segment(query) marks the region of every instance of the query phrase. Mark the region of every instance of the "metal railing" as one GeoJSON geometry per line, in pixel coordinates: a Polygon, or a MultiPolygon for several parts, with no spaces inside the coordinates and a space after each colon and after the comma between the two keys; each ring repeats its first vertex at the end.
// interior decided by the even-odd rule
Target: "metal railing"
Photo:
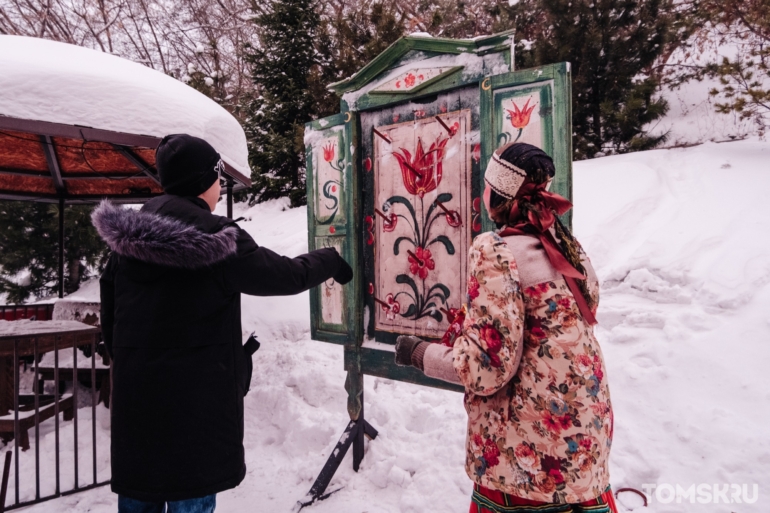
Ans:
{"type": "MultiPolygon", "coordinates": [[[[97,364],[97,357],[103,350],[100,346],[101,333],[98,327],[79,330],[0,336],[0,434],[6,441],[6,448],[12,443],[13,467],[7,504],[0,504],[0,512],[11,510],[108,484],[110,480],[103,475],[109,471],[109,462],[106,458],[100,473],[98,454],[109,455],[109,446],[99,447],[97,432],[98,416],[109,415],[109,410],[103,406],[97,409],[97,378],[101,376],[100,395],[107,406],[109,398],[110,368],[103,363],[97,364]],[[79,406],[86,406],[88,396],[78,397],[83,381],[89,381],[90,409],[90,430],[79,434],[79,406]],[[86,455],[80,450],[84,441],[86,445],[91,445],[91,472],[81,477],[81,458],[86,455]],[[65,447],[71,436],[72,462],[62,462],[62,451],[69,455],[69,448],[65,447]],[[53,463],[53,478],[41,484],[41,469],[48,478],[53,463]],[[45,393],[46,381],[53,381],[53,393],[45,393]],[[32,394],[23,392],[31,380],[32,394]],[[66,382],[72,382],[71,389],[67,394],[66,382]],[[44,445],[44,457],[41,463],[41,449],[44,445]],[[8,387],[12,372],[12,391],[8,387]],[[30,437],[30,429],[34,434],[34,445],[30,437]],[[30,481],[34,465],[34,484],[30,481]],[[29,451],[31,444],[34,448],[33,455],[29,451]],[[32,361],[29,369],[27,363],[31,357],[32,361]],[[12,405],[6,404],[12,396],[12,405]]],[[[10,476],[4,476],[3,482],[8,482],[10,476]]]]}

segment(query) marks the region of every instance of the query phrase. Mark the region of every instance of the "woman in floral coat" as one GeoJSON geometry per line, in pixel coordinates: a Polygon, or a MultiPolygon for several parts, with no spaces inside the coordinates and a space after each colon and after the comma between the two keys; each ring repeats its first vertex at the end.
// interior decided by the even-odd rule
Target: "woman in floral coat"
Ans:
{"type": "Polygon", "coordinates": [[[452,324],[440,343],[430,343],[411,336],[401,336],[396,347],[396,363],[412,365],[437,378],[462,384],[466,388],[465,405],[468,415],[466,471],[475,484],[470,513],[529,511],[603,513],[616,511],[609,485],[608,461],[613,431],[613,418],[604,360],[593,330],[598,302],[598,279],[578,242],[556,218],[572,208],[567,200],[546,190],[555,172],[553,162],[542,150],[524,143],[512,143],[497,150],[486,169],[484,200],[490,216],[500,229],[477,236],[469,252],[468,303],[458,312],[453,312],[452,324]]]}

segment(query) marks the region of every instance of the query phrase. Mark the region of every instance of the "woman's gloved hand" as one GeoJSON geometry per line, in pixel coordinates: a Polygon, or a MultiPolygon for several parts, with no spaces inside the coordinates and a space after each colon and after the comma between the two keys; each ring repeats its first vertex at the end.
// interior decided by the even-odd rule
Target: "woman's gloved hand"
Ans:
{"type": "Polygon", "coordinates": [[[351,266],[345,261],[343,257],[338,255],[339,256],[340,264],[339,268],[333,277],[334,281],[343,285],[349,282],[353,279],[353,270],[351,266]]]}
{"type": "Polygon", "coordinates": [[[395,363],[400,366],[413,366],[423,371],[423,357],[426,349],[430,343],[423,340],[418,337],[407,335],[402,335],[397,338],[397,342],[395,348],[395,363]]]}

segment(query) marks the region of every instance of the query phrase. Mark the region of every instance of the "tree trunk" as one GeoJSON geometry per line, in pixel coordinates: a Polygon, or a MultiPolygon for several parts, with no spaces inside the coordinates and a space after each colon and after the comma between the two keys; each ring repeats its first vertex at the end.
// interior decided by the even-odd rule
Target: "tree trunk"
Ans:
{"type": "Polygon", "coordinates": [[[66,291],[68,294],[74,292],[78,289],[80,282],[81,277],[80,260],[78,259],[70,259],[67,263],[68,276],[68,280],[65,281],[66,287],[66,291]]]}

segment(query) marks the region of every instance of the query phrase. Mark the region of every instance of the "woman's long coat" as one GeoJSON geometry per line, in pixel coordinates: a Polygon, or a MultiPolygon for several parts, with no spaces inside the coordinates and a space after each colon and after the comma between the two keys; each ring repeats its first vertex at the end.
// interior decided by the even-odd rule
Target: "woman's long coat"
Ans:
{"type": "MultiPolygon", "coordinates": [[[[603,493],[609,485],[608,461],[613,431],[613,418],[604,360],[592,327],[583,318],[563,277],[552,268],[537,238],[525,236],[502,238],[491,232],[476,237],[469,254],[468,312],[463,326],[454,340],[453,362],[457,375],[466,389],[465,406],[469,416],[466,451],[466,470],[471,479],[481,486],[536,501],[558,503],[577,503],[594,499],[603,493]]],[[[589,287],[598,305],[598,282],[588,260],[584,259],[589,279],[589,287]]]]}

